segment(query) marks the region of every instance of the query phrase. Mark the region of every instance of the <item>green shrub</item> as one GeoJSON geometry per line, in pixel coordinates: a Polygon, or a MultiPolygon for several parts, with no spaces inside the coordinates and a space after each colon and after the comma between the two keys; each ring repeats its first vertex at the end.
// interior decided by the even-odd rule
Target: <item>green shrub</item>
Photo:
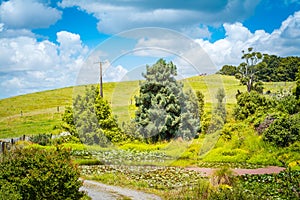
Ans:
{"type": "Polygon", "coordinates": [[[64,149],[57,148],[55,149],[25,148],[27,149],[18,149],[12,152],[9,152],[2,157],[2,162],[0,162],[0,180],[6,184],[0,185],[0,190],[2,194],[8,191],[14,191],[18,194],[20,194],[22,199],[26,200],[37,199],[80,199],[85,194],[78,189],[82,186],[82,182],[79,179],[80,174],[78,169],[72,162],[70,156],[70,152],[64,149]]]}
{"type": "Polygon", "coordinates": [[[289,146],[291,144],[295,142],[300,140],[300,114],[295,114],[297,115],[289,116],[284,116],[274,121],[269,127],[263,134],[263,139],[266,141],[273,143],[278,146],[283,147],[289,146]]]}
{"type": "Polygon", "coordinates": [[[22,196],[21,195],[17,190],[17,187],[12,184],[9,182],[5,180],[1,180],[0,178],[0,200],[21,200],[22,196]]]}
{"type": "Polygon", "coordinates": [[[53,139],[53,143],[56,144],[71,143],[76,144],[80,144],[82,143],[80,139],[79,138],[72,135],[68,135],[66,136],[61,136],[57,138],[53,139]]]}
{"type": "Polygon", "coordinates": [[[286,95],[288,96],[284,96],[278,100],[277,110],[281,111],[288,114],[294,114],[298,112],[299,112],[299,108],[298,101],[294,95],[286,95]]]}
{"type": "Polygon", "coordinates": [[[268,109],[273,107],[276,103],[276,102],[270,99],[269,99],[262,95],[254,91],[252,91],[249,93],[246,92],[239,95],[238,94],[237,101],[237,105],[234,112],[236,120],[237,119],[238,119],[242,120],[247,118],[252,115],[258,111],[265,111],[268,109]]]}
{"type": "Polygon", "coordinates": [[[51,142],[52,134],[37,134],[39,135],[34,135],[30,137],[30,141],[34,143],[36,143],[40,145],[45,146],[51,144],[51,142]]]}

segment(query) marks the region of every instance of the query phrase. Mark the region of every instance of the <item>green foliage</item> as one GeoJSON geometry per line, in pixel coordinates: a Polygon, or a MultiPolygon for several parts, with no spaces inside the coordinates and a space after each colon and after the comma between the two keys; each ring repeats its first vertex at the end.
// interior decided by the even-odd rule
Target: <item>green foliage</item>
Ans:
{"type": "Polygon", "coordinates": [[[84,194],[78,190],[82,186],[82,182],[79,179],[80,173],[76,166],[72,163],[69,151],[58,148],[54,150],[49,150],[37,148],[27,148],[25,149],[19,149],[9,152],[2,157],[2,162],[0,162],[0,182],[6,184],[0,185],[0,194],[9,191],[15,191],[16,197],[22,196],[20,197],[25,200],[38,199],[80,199],[84,194]]]}
{"type": "Polygon", "coordinates": [[[71,127],[73,122],[76,127],[76,131],[83,143],[91,145],[94,144],[98,144],[102,146],[107,146],[111,142],[119,142],[125,139],[124,135],[118,126],[116,118],[112,114],[111,108],[109,107],[108,102],[103,99],[99,94],[98,89],[93,86],[90,88],[86,88],[84,96],[79,95],[75,98],[74,105],[73,104],[74,113],[73,117],[75,121],[71,122],[71,127]]]}
{"type": "Polygon", "coordinates": [[[76,164],[81,165],[103,165],[103,162],[99,161],[101,160],[91,158],[89,159],[76,159],[75,162],[76,164]]]}
{"type": "Polygon", "coordinates": [[[287,115],[275,120],[263,134],[263,139],[266,141],[271,142],[277,145],[277,146],[284,147],[288,146],[293,143],[300,140],[300,114],[296,114],[296,115],[289,116],[287,115]]]}
{"type": "Polygon", "coordinates": [[[74,120],[74,115],[72,107],[68,106],[65,109],[65,111],[62,116],[62,122],[63,122],[61,126],[62,126],[62,129],[67,131],[73,135],[77,135],[76,128],[74,120]]]}
{"type": "Polygon", "coordinates": [[[292,171],[288,170],[278,173],[280,174],[250,175],[244,175],[240,177],[239,186],[245,190],[249,193],[256,196],[260,199],[300,199],[300,190],[299,186],[300,180],[300,171],[292,171]]]}
{"type": "Polygon", "coordinates": [[[126,137],[122,132],[118,125],[116,116],[113,115],[112,112],[111,108],[106,100],[105,100],[99,95],[97,95],[95,102],[95,110],[99,125],[101,128],[104,134],[110,141],[114,143],[118,142],[123,141],[127,138],[126,137]]]}
{"type": "Polygon", "coordinates": [[[223,99],[225,98],[225,92],[223,88],[219,88],[215,97],[216,97],[217,101],[217,104],[213,111],[212,115],[210,119],[210,122],[208,123],[207,119],[204,119],[203,122],[203,129],[206,130],[206,133],[213,133],[219,130],[221,130],[224,125],[226,121],[226,114],[225,103],[223,103],[223,99]]]}
{"type": "Polygon", "coordinates": [[[0,200],[21,200],[22,198],[21,194],[17,191],[17,187],[9,182],[5,180],[0,179],[0,200]]]}
{"type": "Polygon", "coordinates": [[[286,113],[291,115],[299,112],[300,111],[299,108],[300,110],[298,99],[297,101],[296,96],[292,95],[287,95],[282,97],[277,100],[277,104],[276,109],[281,112],[286,113]]]}
{"type": "Polygon", "coordinates": [[[240,119],[242,120],[247,118],[257,112],[260,111],[264,110],[264,111],[270,108],[276,104],[273,100],[269,99],[262,95],[254,91],[249,92],[251,93],[243,93],[237,96],[237,105],[235,109],[234,114],[236,119],[240,119]]]}
{"type": "Polygon", "coordinates": [[[52,143],[54,144],[58,144],[59,145],[67,143],[72,144],[80,144],[82,143],[79,138],[72,135],[68,135],[64,136],[60,136],[56,138],[52,139],[52,143]]]}
{"type": "Polygon", "coordinates": [[[238,68],[236,66],[230,65],[224,65],[217,73],[219,74],[233,76],[238,73],[238,68]]]}
{"type": "Polygon", "coordinates": [[[246,61],[242,63],[238,66],[238,71],[240,71],[236,74],[236,78],[240,80],[241,84],[246,85],[247,87],[247,91],[249,92],[252,90],[257,89],[261,90],[262,88],[261,84],[258,86],[254,87],[254,84],[260,80],[256,77],[257,69],[256,67],[259,63],[262,60],[263,56],[260,52],[254,52],[252,47],[251,49],[251,46],[246,54],[244,50],[242,52],[243,54],[242,59],[246,61]]]}
{"type": "MultiPolygon", "coordinates": [[[[83,95],[85,91],[85,86],[75,86],[77,87],[72,87],[24,95],[0,100],[0,138],[5,138],[18,137],[24,135],[30,135],[42,133],[50,133],[57,134],[60,130],[53,128],[61,126],[62,122],[61,120],[65,107],[72,104],[72,96],[74,93],[83,95]],[[57,113],[57,106],[59,105],[60,111],[57,113]],[[23,112],[23,117],[20,116],[21,109],[23,112]]],[[[128,101],[133,95],[139,93],[135,89],[139,87],[139,81],[128,81],[130,82],[108,83],[104,83],[104,99],[109,102],[113,102],[112,107],[113,112],[118,118],[118,122],[128,121],[129,117],[134,117],[135,105],[128,105],[128,101]]],[[[210,85],[219,82],[221,79],[226,93],[226,108],[228,108],[237,102],[235,96],[237,89],[242,92],[246,89],[239,84],[238,80],[231,76],[223,76],[213,74],[215,75],[199,76],[191,77],[183,80],[183,81],[189,83],[184,86],[190,85],[194,91],[200,90],[205,96],[205,109],[210,108],[209,104],[213,102],[213,98],[209,98],[211,93],[207,83],[210,85]]],[[[281,89],[291,88],[295,86],[296,82],[267,82],[269,83],[264,83],[265,91],[269,90],[273,93],[281,89]]]]}
{"type": "Polygon", "coordinates": [[[165,140],[169,140],[175,137],[182,137],[185,139],[193,138],[199,126],[198,110],[198,106],[194,96],[191,92],[185,94],[183,91],[183,84],[176,81],[175,77],[177,74],[176,66],[171,62],[167,64],[165,60],[160,59],[151,67],[147,66],[147,73],[142,75],[147,79],[141,83],[139,95],[136,99],[136,105],[138,109],[136,112],[135,120],[138,126],[138,130],[144,138],[146,138],[148,142],[155,142],[165,140]]]}
{"type": "Polygon", "coordinates": [[[212,175],[211,180],[211,184],[214,186],[225,185],[229,185],[229,186],[233,185],[235,180],[234,173],[232,170],[227,167],[222,167],[222,168],[215,170],[212,175]]]}
{"type": "Polygon", "coordinates": [[[197,100],[198,104],[198,111],[200,120],[201,120],[204,113],[204,106],[205,104],[204,99],[204,95],[201,91],[197,90],[196,93],[197,100]]]}
{"type": "Polygon", "coordinates": [[[264,54],[264,56],[261,64],[256,67],[257,71],[256,75],[259,80],[266,82],[270,82],[270,81],[274,82],[285,81],[294,81],[296,80],[296,76],[295,76],[298,70],[298,68],[300,64],[300,57],[296,57],[292,56],[282,58],[275,55],[272,55],[264,54]]]}
{"type": "Polygon", "coordinates": [[[298,72],[296,75],[296,87],[294,91],[294,95],[295,95],[297,100],[299,100],[300,94],[300,69],[299,71],[300,67],[299,65],[298,72]]]}
{"type": "Polygon", "coordinates": [[[236,163],[241,162],[239,163],[246,162],[248,158],[249,160],[249,152],[245,150],[236,148],[237,149],[230,149],[219,147],[211,150],[202,160],[202,161],[209,162],[238,162],[236,163]]]}
{"type": "Polygon", "coordinates": [[[225,103],[223,101],[225,97],[225,90],[223,88],[219,88],[216,95],[217,103],[216,109],[215,107],[213,114],[214,112],[214,115],[217,115],[221,117],[224,123],[225,123],[226,119],[226,114],[225,103]]]}
{"type": "MultiPolygon", "coordinates": [[[[291,81],[295,81],[296,79],[296,74],[300,65],[300,57],[291,56],[285,57],[281,57],[274,55],[263,54],[263,57],[262,62],[259,63],[254,67],[256,79],[265,82],[270,82],[291,81]]],[[[238,67],[230,65],[224,65],[217,73],[219,74],[233,76],[240,73],[241,65],[238,67]]],[[[253,51],[252,53],[248,56],[252,56],[253,51]]],[[[246,57],[242,58],[245,59],[246,57]]]]}
{"type": "Polygon", "coordinates": [[[40,145],[45,146],[51,144],[51,142],[52,134],[37,134],[39,135],[34,135],[30,137],[30,141],[34,143],[36,143],[40,145]]]}

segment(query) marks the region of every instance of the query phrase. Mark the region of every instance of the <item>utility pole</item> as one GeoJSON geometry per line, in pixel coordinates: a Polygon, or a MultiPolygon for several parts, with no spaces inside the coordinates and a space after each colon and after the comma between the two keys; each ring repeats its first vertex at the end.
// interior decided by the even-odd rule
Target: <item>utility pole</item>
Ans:
{"type": "Polygon", "coordinates": [[[99,93],[102,98],[103,98],[103,89],[102,76],[103,76],[102,71],[102,64],[105,63],[100,61],[95,63],[99,63],[100,65],[100,75],[99,80],[100,78],[99,89],[99,93]]]}

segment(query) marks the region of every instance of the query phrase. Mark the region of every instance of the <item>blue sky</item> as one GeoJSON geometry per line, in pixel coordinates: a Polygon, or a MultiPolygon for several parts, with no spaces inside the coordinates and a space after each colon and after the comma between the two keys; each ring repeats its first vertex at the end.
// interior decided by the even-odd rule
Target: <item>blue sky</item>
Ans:
{"type": "Polygon", "coordinates": [[[91,82],[97,81],[97,68],[96,61],[103,60],[105,70],[104,81],[116,81],[134,79],[138,79],[146,64],[151,64],[161,57],[173,61],[178,66],[179,76],[184,77],[205,73],[211,73],[217,70],[225,64],[238,65],[241,61],[241,50],[252,46],[256,51],[283,56],[300,56],[300,0],[294,0],[192,0],[188,1],[170,0],[117,0],[113,1],[105,0],[63,0],[59,1],[49,0],[8,0],[0,2],[0,81],[1,89],[0,98],[4,98],[27,93],[85,83],[85,79],[91,82]]]}

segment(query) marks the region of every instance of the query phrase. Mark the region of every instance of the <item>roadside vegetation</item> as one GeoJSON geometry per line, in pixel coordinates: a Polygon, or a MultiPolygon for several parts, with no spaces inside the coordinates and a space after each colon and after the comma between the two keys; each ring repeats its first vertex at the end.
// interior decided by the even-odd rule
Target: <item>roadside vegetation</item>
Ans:
{"type": "MultiPolygon", "coordinates": [[[[72,188],[77,191],[80,185],[78,181],[79,169],[83,178],[96,180],[104,183],[129,187],[155,193],[166,199],[298,199],[300,195],[299,185],[300,179],[300,72],[300,62],[298,57],[281,58],[255,52],[250,47],[247,52],[243,50],[241,66],[224,66],[219,73],[224,75],[213,75],[192,77],[181,81],[176,80],[177,69],[173,63],[160,59],[153,66],[148,66],[142,82],[108,83],[104,85],[104,98],[100,97],[98,86],[91,85],[33,94],[12,98],[13,104],[9,105],[9,99],[0,100],[0,138],[26,135],[30,136],[30,141],[17,143],[18,150],[11,152],[25,159],[24,153],[37,152],[38,156],[24,162],[37,162],[46,159],[51,169],[50,160],[57,155],[63,160],[53,160],[54,164],[65,164],[72,173],[72,188]],[[235,176],[230,168],[257,168],[271,165],[284,167],[287,169],[279,174],[235,176]],[[200,167],[219,168],[212,175],[207,176],[195,170],[187,170],[186,167],[200,167]],[[48,99],[42,96],[58,93],[64,91],[62,100],[58,101],[53,97],[48,99]],[[35,98],[44,101],[33,106],[22,105],[21,101],[31,101],[35,98]],[[272,79],[274,71],[283,75],[276,79],[272,79]],[[221,79],[223,88],[216,85],[221,79]],[[119,97],[114,96],[117,91],[121,91],[119,97]],[[72,90],[76,91],[72,101],[72,90]],[[24,147],[30,151],[23,152],[24,147]],[[208,88],[211,83],[214,89],[208,88]],[[271,66],[276,70],[268,70],[271,66]],[[17,107],[18,102],[21,106],[17,107]]],[[[8,177],[3,170],[0,180],[8,183],[0,187],[0,192],[5,193],[15,190],[16,198],[20,198],[24,181],[8,177]]],[[[9,165],[9,158],[19,158],[9,154],[3,155],[1,165],[9,165]]],[[[52,176],[50,171],[47,178],[40,177],[41,181],[46,181],[52,176]]],[[[36,177],[35,169],[27,169],[36,177]]],[[[82,198],[83,193],[76,193],[78,198],[82,198]]]]}

